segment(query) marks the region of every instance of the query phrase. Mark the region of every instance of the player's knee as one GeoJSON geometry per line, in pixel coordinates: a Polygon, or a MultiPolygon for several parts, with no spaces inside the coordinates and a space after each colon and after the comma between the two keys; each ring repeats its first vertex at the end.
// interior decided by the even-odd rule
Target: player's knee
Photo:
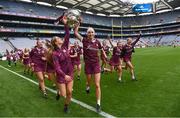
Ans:
{"type": "Polygon", "coordinates": [[[118,67],[119,72],[121,72],[122,71],[122,67],[118,67]]]}
{"type": "Polygon", "coordinates": [[[39,82],[42,83],[44,83],[44,79],[43,78],[39,78],[39,82]]]}
{"type": "Polygon", "coordinates": [[[65,98],[66,98],[66,94],[61,92],[60,95],[61,96],[65,98]]]}
{"type": "Polygon", "coordinates": [[[70,98],[72,97],[72,91],[68,91],[67,93],[67,97],[70,98]]]}
{"type": "Polygon", "coordinates": [[[118,72],[121,73],[122,71],[122,69],[119,69],[118,72]]]}
{"type": "Polygon", "coordinates": [[[100,88],[100,84],[98,83],[95,84],[96,89],[100,88]]]}

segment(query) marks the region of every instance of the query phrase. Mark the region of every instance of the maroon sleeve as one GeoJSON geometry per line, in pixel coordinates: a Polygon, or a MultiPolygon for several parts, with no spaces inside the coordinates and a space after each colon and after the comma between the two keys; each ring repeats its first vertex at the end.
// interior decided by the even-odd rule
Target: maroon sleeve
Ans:
{"type": "Polygon", "coordinates": [[[64,15],[64,12],[63,15],[59,16],[56,20],[55,22],[60,22],[62,19],[64,15]]]}
{"type": "Polygon", "coordinates": [[[116,54],[117,47],[114,47],[113,50],[113,55],[116,54]]]}
{"type": "Polygon", "coordinates": [[[125,44],[122,48],[121,54],[123,57],[126,52],[126,46],[125,44]]]}
{"type": "Polygon", "coordinates": [[[62,47],[64,47],[68,49],[69,43],[70,34],[69,27],[66,25],[64,25],[65,35],[64,39],[64,43],[63,43],[62,47]]]}
{"type": "Polygon", "coordinates": [[[29,57],[31,63],[34,63],[33,58],[34,53],[34,49],[32,49],[29,54],[30,59],[29,57]]]}
{"type": "Polygon", "coordinates": [[[136,40],[132,43],[133,48],[138,41],[139,41],[140,37],[140,35],[139,35],[136,40]]]}
{"type": "MultiPolygon", "coordinates": [[[[98,47],[101,51],[100,52],[102,57],[106,57],[107,56],[105,52],[104,50],[103,52],[103,47],[100,42],[99,40],[98,43],[98,47]]],[[[102,59],[102,58],[101,57],[101,59],[102,59]]]]}
{"type": "Polygon", "coordinates": [[[54,52],[52,56],[54,67],[57,73],[63,77],[65,77],[65,73],[63,72],[59,63],[59,58],[57,54],[55,53],[54,52]]]}
{"type": "Polygon", "coordinates": [[[99,40],[98,42],[98,48],[101,49],[103,48],[99,40]]]}

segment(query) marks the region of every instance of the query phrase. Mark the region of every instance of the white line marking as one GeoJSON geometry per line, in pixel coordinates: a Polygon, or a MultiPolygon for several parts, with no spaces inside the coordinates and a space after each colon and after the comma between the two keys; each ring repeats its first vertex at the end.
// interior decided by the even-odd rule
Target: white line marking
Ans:
{"type": "MultiPolygon", "coordinates": [[[[83,107],[92,111],[96,112],[96,109],[93,107],[87,104],[73,98],[72,97],[72,102],[73,102],[83,107]]],[[[34,81],[29,78],[15,72],[1,65],[0,66],[0,67],[18,76],[24,79],[37,85],[38,85],[38,83],[34,81]]],[[[107,118],[114,118],[116,117],[112,115],[102,111],[98,114],[100,115],[107,118]]],[[[46,88],[46,89],[55,94],[56,94],[56,91],[47,87],[46,88]]]]}

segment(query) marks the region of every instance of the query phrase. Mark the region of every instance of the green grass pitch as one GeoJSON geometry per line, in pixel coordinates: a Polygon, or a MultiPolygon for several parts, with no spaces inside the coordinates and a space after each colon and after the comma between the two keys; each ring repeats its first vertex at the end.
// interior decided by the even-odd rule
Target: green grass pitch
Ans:
{"type": "MultiPolygon", "coordinates": [[[[130,74],[127,70],[123,70],[123,82],[118,84],[117,80],[117,76],[116,72],[109,74],[106,73],[102,74],[101,82],[102,94],[102,110],[114,116],[123,117],[132,117],[130,116],[139,117],[180,117],[180,48],[164,47],[154,48],[136,49],[136,51],[133,55],[133,61],[135,68],[135,73],[138,81],[131,81],[130,74]]],[[[96,113],[86,109],[74,103],[71,103],[70,108],[70,114],[63,114],[63,102],[61,98],[58,102],[55,99],[55,95],[48,91],[48,99],[42,98],[41,94],[38,89],[38,86],[31,83],[3,69],[0,69],[0,116],[17,116],[28,116],[32,117],[34,116],[41,117],[39,116],[48,117],[70,117],[74,116],[79,117],[101,117],[96,113]]],[[[73,98],[81,101],[89,105],[94,106],[96,105],[95,88],[92,80],[92,84],[90,94],[87,95],[85,91],[85,79],[84,71],[82,71],[81,80],[79,81],[75,79],[74,84],[73,98]]],[[[0,65],[2,65],[16,72],[23,75],[23,66],[19,64],[17,67],[12,66],[11,68],[7,67],[7,62],[0,61],[0,65]]],[[[46,85],[51,88],[52,88],[51,82],[46,79],[46,85]]],[[[24,75],[36,81],[35,77],[31,77],[27,75],[24,75]]]]}

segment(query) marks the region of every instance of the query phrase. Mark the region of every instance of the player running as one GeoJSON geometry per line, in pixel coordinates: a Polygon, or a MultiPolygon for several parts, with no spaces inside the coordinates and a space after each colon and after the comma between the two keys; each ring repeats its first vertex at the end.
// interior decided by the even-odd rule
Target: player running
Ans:
{"type": "Polygon", "coordinates": [[[77,75],[78,73],[77,79],[80,80],[81,68],[80,56],[82,55],[83,51],[82,52],[82,47],[80,47],[78,41],[75,41],[74,44],[75,45],[70,48],[70,55],[71,59],[74,69],[77,68],[77,75]]]}
{"type": "Polygon", "coordinates": [[[90,26],[87,30],[87,35],[86,37],[82,37],[78,32],[79,28],[79,25],[81,24],[77,23],[74,29],[74,33],[78,40],[79,39],[83,44],[83,53],[85,65],[85,73],[87,77],[86,86],[86,92],[89,93],[90,91],[90,84],[92,76],[94,76],[94,80],[96,88],[96,97],[97,103],[96,108],[97,112],[100,112],[101,108],[100,106],[101,96],[101,89],[100,84],[101,74],[101,70],[99,58],[98,52],[100,51],[104,54],[105,58],[107,58],[105,53],[100,42],[95,38],[95,32],[93,28],[91,27],[90,26]]]}
{"type": "Polygon", "coordinates": [[[114,67],[116,67],[118,72],[118,81],[120,82],[122,81],[121,77],[122,79],[122,63],[123,53],[122,55],[123,44],[119,41],[118,43],[117,41],[117,46],[114,46],[112,43],[111,39],[109,37],[108,39],[113,49],[113,53],[109,63],[111,67],[111,73],[114,69],[114,67]]]}
{"type": "Polygon", "coordinates": [[[131,61],[132,52],[134,51],[135,44],[138,42],[141,36],[141,33],[134,42],[132,42],[132,38],[128,38],[127,40],[127,44],[124,46],[122,52],[123,50],[123,59],[126,64],[126,67],[130,69],[131,77],[132,80],[137,80],[135,77],[134,71],[134,67],[131,61]]]}
{"type": "Polygon", "coordinates": [[[64,112],[67,113],[69,112],[69,105],[71,101],[72,96],[73,80],[73,68],[71,60],[69,53],[68,46],[69,48],[69,42],[70,34],[69,27],[67,25],[67,20],[64,16],[62,19],[62,21],[64,24],[65,29],[65,33],[64,42],[61,38],[57,37],[53,37],[51,41],[51,43],[54,49],[52,57],[54,66],[55,68],[56,73],[57,85],[60,91],[60,92],[56,93],[59,95],[57,96],[63,96],[65,98],[64,107],[64,112]]]}

